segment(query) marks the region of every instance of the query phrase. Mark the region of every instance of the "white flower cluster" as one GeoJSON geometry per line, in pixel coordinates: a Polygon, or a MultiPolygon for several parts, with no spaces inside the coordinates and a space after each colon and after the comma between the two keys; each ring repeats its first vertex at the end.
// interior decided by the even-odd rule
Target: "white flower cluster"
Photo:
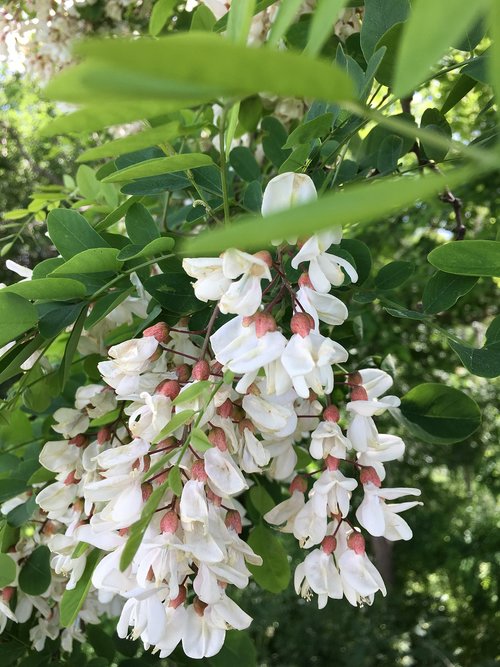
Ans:
{"type": "MultiPolygon", "coordinates": [[[[419,503],[385,503],[405,495],[420,495],[417,489],[382,488],[386,462],[402,457],[405,445],[397,435],[379,434],[373,418],[399,403],[396,397],[384,395],[393,380],[378,368],[347,372],[348,350],[330,337],[332,329],[347,319],[347,306],[330,291],[347,280],[357,281],[356,270],[337,249],[342,231],[336,227],[297,243],[295,238],[280,243],[272,254],[264,250],[253,255],[231,248],[217,258],[186,258],[183,263],[199,300],[217,302],[205,330],[191,332],[188,317],[171,327],[161,321],[144,330],[142,338],[127,340],[108,349],[109,358],[98,365],[104,383],[79,388],[74,407],[56,410],[54,430],[65,439],[45,443],[39,461],[57,476],[36,495],[45,520],[57,528],[43,539],[53,554],[51,564],[58,577],[65,574],[69,591],[79,582],[93,548],[103,553],[92,575],[92,596],[119,611],[118,635],[138,639],[165,658],[180,644],[190,658],[210,657],[221,649],[227,629],[246,629],[252,620],[228,595],[228,584],[244,590],[251,576],[247,564],[261,566],[262,560],[240,536],[249,522],[239,497],[255,483],[257,474],[289,486],[291,496],[264,515],[268,523],[294,535],[303,549],[311,549],[294,574],[297,592],[308,598],[316,592],[320,608],[331,598],[345,597],[353,604],[371,603],[376,590],[385,593],[384,582],[366,554],[364,539],[350,511],[351,494],[360,486],[364,495],[354,515],[359,525],[372,535],[394,540],[411,538],[411,530],[399,513],[419,503]],[[301,471],[296,451],[305,445],[313,462],[301,471]],[[348,401],[342,410],[330,403],[334,388],[337,396],[344,392],[348,401]],[[291,316],[284,320],[287,302],[291,316]],[[228,320],[218,327],[218,316],[228,320]]],[[[315,186],[307,175],[287,173],[270,180],[264,195],[263,215],[316,198],[315,186]]],[[[137,312],[140,302],[127,304],[137,312]]]]}

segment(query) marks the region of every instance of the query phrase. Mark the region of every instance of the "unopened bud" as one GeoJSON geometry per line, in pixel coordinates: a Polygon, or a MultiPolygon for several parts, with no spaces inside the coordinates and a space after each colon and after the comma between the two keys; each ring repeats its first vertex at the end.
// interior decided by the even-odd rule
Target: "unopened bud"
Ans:
{"type": "Polygon", "coordinates": [[[230,399],[228,397],[220,406],[216,408],[216,413],[223,418],[229,418],[231,415],[233,409],[233,405],[230,399]]]}
{"type": "Polygon", "coordinates": [[[146,502],[152,494],[153,490],[152,484],[148,482],[146,482],[141,485],[142,497],[143,501],[146,502]]]}
{"type": "Polygon", "coordinates": [[[330,535],[324,538],[321,544],[321,547],[325,554],[329,555],[332,554],[335,549],[337,545],[337,542],[335,537],[330,535]]]}
{"type": "Polygon", "coordinates": [[[304,272],[306,273],[302,273],[298,280],[298,283],[300,287],[307,287],[313,289],[313,286],[308,274],[308,273],[304,272]]]}
{"type": "Polygon", "coordinates": [[[191,379],[201,381],[207,380],[210,375],[210,368],[209,363],[205,360],[199,360],[194,364],[191,375],[191,379]]]}
{"type": "Polygon", "coordinates": [[[326,457],[325,462],[328,470],[330,471],[334,471],[338,470],[340,460],[337,458],[333,456],[330,455],[326,457]]]}
{"type": "Polygon", "coordinates": [[[253,434],[255,431],[255,427],[253,423],[248,419],[244,419],[239,422],[238,427],[240,434],[244,434],[245,429],[246,429],[250,430],[253,434]]]}
{"type": "Polygon", "coordinates": [[[357,385],[351,390],[351,400],[354,401],[362,400],[363,401],[368,401],[368,396],[366,391],[364,387],[357,385]]]}
{"type": "Polygon", "coordinates": [[[255,330],[257,338],[262,338],[266,333],[277,331],[277,325],[275,320],[273,316],[267,313],[257,313],[255,316],[255,330]]]}
{"type": "Polygon", "coordinates": [[[340,413],[338,409],[335,405],[328,405],[323,412],[323,420],[331,422],[338,422],[340,418],[340,413]]]}
{"type": "Polygon", "coordinates": [[[196,460],[193,464],[191,470],[191,478],[195,480],[204,482],[209,478],[205,470],[204,464],[203,460],[196,460]]]}
{"type": "Polygon", "coordinates": [[[64,484],[67,486],[74,484],[78,484],[80,480],[76,478],[76,472],[77,471],[73,470],[67,476],[64,481],[64,484]]]}
{"type": "Polygon", "coordinates": [[[1,592],[1,596],[4,602],[8,603],[11,599],[13,596],[15,592],[15,587],[9,586],[7,586],[3,588],[1,592]]]}
{"type": "Polygon", "coordinates": [[[218,427],[214,427],[208,434],[208,440],[216,447],[221,451],[227,451],[227,443],[226,436],[222,428],[218,427]]]}
{"type": "Polygon", "coordinates": [[[168,342],[170,330],[168,326],[165,322],[160,322],[147,328],[143,331],[143,337],[153,337],[160,343],[164,343],[168,342]]]}
{"type": "Polygon", "coordinates": [[[348,548],[352,549],[357,555],[361,555],[365,553],[365,542],[364,538],[360,532],[354,531],[356,532],[351,533],[347,539],[347,544],[348,548]]]}
{"type": "Polygon", "coordinates": [[[82,434],[78,434],[78,435],[72,438],[68,441],[68,444],[73,445],[77,447],[82,447],[86,445],[87,443],[87,438],[82,434]]]}
{"type": "Polygon", "coordinates": [[[370,483],[374,484],[375,486],[380,487],[381,485],[381,480],[374,467],[368,466],[367,467],[363,467],[360,473],[360,480],[363,485],[370,483]]]}
{"type": "Polygon", "coordinates": [[[362,383],[362,377],[360,373],[358,372],[353,372],[348,375],[348,382],[352,385],[361,385],[362,383]]]}
{"type": "Polygon", "coordinates": [[[158,385],[155,390],[155,394],[161,394],[173,400],[179,395],[181,387],[178,381],[174,380],[165,380],[158,385]]]}
{"type": "Polygon", "coordinates": [[[214,506],[219,507],[222,505],[222,498],[219,496],[213,491],[208,487],[207,486],[205,494],[206,493],[207,500],[209,500],[214,506]]]}
{"type": "Polygon", "coordinates": [[[186,589],[183,585],[179,590],[177,597],[173,599],[169,602],[168,606],[175,609],[176,608],[180,606],[185,602],[187,595],[186,589]]]}
{"type": "Polygon", "coordinates": [[[162,518],[160,522],[160,529],[162,533],[167,533],[172,534],[176,532],[178,528],[179,524],[179,519],[177,514],[172,510],[165,514],[162,518]]]}
{"type": "Polygon", "coordinates": [[[267,251],[264,250],[262,251],[255,252],[253,256],[265,262],[265,263],[268,267],[272,267],[273,261],[271,254],[267,251]]]}
{"type": "Polygon", "coordinates": [[[290,494],[293,494],[293,492],[297,491],[301,493],[306,493],[308,486],[307,481],[304,477],[297,475],[290,484],[289,489],[290,494]]]}
{"type": "Polygon", "coordinates": [[[242,523],[241,516],[237,510],[228,510],[225,519],[225,523],[226,527],[233,529],[237,534],[241,534],[242,530],[242,523]]]}
{"type": "Polygon", "coordinates": [[[197,597],[195,597],[192,604],[193,604],[193,608],[195,612],[198,616],[203,616],[206,608],[208,605],[197,597]]]}
{"type": "Polygon", "coordinates": [[[97,434],[97,441],[99,445],[103,445],[111,440],[112,434],[112,430],[108,427],[104,427],[100,428],[97,434]]]}
{"type": "Polygon", "coordinates": [[[314,321],[312,317],[307,313],[297,313],[291,317],[290,325],[292,333],[298,334],[303,338],[309,335],[310,331],[314,328],[314,321]]]}
{"type": "Polygon", "coordinates": [[[187,382],[189,379],[191,375],[191,370],[188,364],[182,364],[178,366],[177,366],[175,370],[175,372],[178,378],[179,382],[187,382]]]}

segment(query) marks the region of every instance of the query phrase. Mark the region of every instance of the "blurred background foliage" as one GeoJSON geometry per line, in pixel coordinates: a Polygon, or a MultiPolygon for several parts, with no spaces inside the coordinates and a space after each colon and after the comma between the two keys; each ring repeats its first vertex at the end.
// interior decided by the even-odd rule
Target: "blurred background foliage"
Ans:
{"type": "MultiPolygon", "coordinates": [[[[416,320],[391,318],[379,303],[351,305],[351,312],[358,312],[351,338],[360,362],[369,361],[371,350],[377,349],[377,362],[395,375],[396,394],[401,395],[420,382],[438,382],[464,390],[478,402],[483,414],[482,427],[462,444],[443,446],[421,443],[406,433],[407,451],[404,461],[392,470],[388,485],[421,487],[425,507],[407,517],[415,533],[412,542],[372,543],[376,563],[391,585],[387,599],[377,597],[373,606],[355,610],[341,601],[330,601],[322,612],[295,595],[291,586],[281,596],[268,594],[252,584],[241,598],[241,604],[255,619],[250,632],[257,646],[258,662],[261,666],[300,667],[307,665],[357,666],[493,667],[498,659],[500,628],[498,594],[500,541],[497,500],[500,495],[498,381],[471,375],[461,365],[438,331],[416,320]]],[[[61,200],[70,202],[77,192],[75,158],[87,145],[95,145],[95,137],[40,138],[39,129],[57,110],[41,98],[33,83],[22,77],[3,73],[0,97],[0,212],[29,208],[29,215],[17,221],[8,216],[2,218],[3,255],[30,267],[55,252],[44,235],[44,216],[52,204],[43,198],[33,198],[34,182],[46,193],[58,185],[55,207],[61,200]]],[[[451,206],[438,200],[420,205],[395,218],[379,221],[359,231],[359,236],[370,248],[376,269],[396,259],[414,262],[418,270],[396,293],[398,302],[416,310],[423,294],[419,292],[433,271],[425,258],[441,239],[450,237],[455,223],[451,206]]],[[[498,298],[497,283],[483,278],[454,308],[437,316],[441,326],[460,332],[461,338],[479,347],[498,298]]],[[[462,201],[467,238],[491,238],[500,199],[500,173],[463,186],[455,193],[462,201]]],[[[486,93],[473,91],[447,117],[455,132],[466,138],[487,134],[491,124],[486,93]]],[[[99,667],[99,657],[133,666],[137,645],[108,639],[103,631],[92,629],[89,646],[76,645],[70,664],[79,664],[79,654],[95,655],[94,667],[99,667]]],[[[455,79],[452,72],[411,102],[415,115],[446,97],[455,79]]],[[[57,664],[57,654],[51,655],[49,646],[48,654],[32,656],[31,665],[57,664]]],[[[0,281],[10,282],[12,278],[1,262],[0,281]]],[[[6,656],[3,667],[16,663],[6,656]]],[[[145,657],[145,663],[157,663],[157,659],[145,657]]],[[[188,664],[179,658],[176,664],[188,664]]]]}

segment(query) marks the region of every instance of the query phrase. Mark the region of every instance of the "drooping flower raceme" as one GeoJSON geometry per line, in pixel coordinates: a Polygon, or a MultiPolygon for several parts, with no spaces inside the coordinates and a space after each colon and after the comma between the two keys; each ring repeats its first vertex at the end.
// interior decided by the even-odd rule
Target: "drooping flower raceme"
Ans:
{"type": "MultiPolygon", "coordinates": [[[[246,514],[249,490],[262,478],[280,494],[284,484],[290,494],[263,515],[269,539],[275,539],[271,531],[288,532],[307,552],[295,571],[295,589],[307,599],[316,594],[320,609],[332,598],[346,598],[352,605],[371,603],[377,591],[385,595],[384,581],[367,555],[362,531],[391,540],[410,539],[412,530],[400,514],[419,501],[390,502],[420,493],[416,488],[383,488],[386,463],[404,455],[404,445],[399,436],[377,432],[376,417],[399,403],[396,397],[385,395],[393,383],[388,373],[374,368],[351,370],[348,350],[335,337],[335,329],[349,317],[340,286],[357,280],[357,269],[341,255],[341,229],[337,227],[293,244],[283,242],[272,252],[249,253],[230,248],[216,258],[184,258],[183,265],[198,299],[216,308],[206,329],[192,333],[187,318],[171,326],[158,320],[144,330],[142,336],[113,345],[98,366],[103,382],[78,389],[74,406],[61,407],[54,415],[54,431],[64,438],[45,443],[39,461],[56,477],[38,488],[37,503],[52,529],[43,534],[43,544],[50,548],[52,568],[71,591],[92,561],[91,594],[96,615],[107,605],[119,616],[117,631],[120,637],[137,638],[164,658],[180,645],[190,658],[210,657],[220,650],[227,630],[247,628],[252,619],[231,598],[231,586],[244,590],[250,579],[249,565],[269,567],[246,541],[251,520],[246,514]],[[91,561],[98,548],[101,560],[91,561]]],[[[270,182],[264,194],[264,214],[315,198],[314,184],[304,175],[283,174],[270,182]]],[[[18,614],[5,595],[0,606],[0,625],[18,614]]]]}

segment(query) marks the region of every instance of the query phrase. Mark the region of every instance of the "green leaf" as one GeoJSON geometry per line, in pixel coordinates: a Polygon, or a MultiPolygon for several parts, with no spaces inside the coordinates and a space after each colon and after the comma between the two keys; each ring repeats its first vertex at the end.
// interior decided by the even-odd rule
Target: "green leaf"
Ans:
{"type": "MultiPolygon", "coordinates": [[[[113,660],[115,653],[115,646],[111,636],[97,625],[88,623],[85,628],[86,638],[98,656],[101,656],[106,659],[104,662],[104,667],[109,667],[109,665],[113,660]]],[[[87,667],[94,667],[89,663],[87,663],[87,667]]]]}
{"type": "Polygon", "coordinates": [[[69,377],[74,356],[80,339],[87,313],[87,307],[84,306],[74,325],[67,342],[65,350],[58,373],[59,386],[61,390],[64,388],[69,377]]]}
{"type": "Polygon", "coordinates": [[[428,256],[428,261],[436,268],[447,273],[460,275],[500,277],[500,241],[478,240],[463,240],[450,242],[431,251],[428,256]]]}
{"type": "Polygon", "coordinates": [[[377,155],[377,168],[380,173],[388,173],[396,170],[398,166],[398,161],[401,155],[403,147],[403,139],[396,135],[389,135],[384,138],[381,143],[377,155]]]}
{"type": "Polygon", "coordinates": [[[491,322],[485,334],[486,342],[488,344],[500,343],[500,315],[497,315],[491,322]]]}
{"type": "Polygon", "coordinates": [[[168,423],[160,433],[156,437],[153,441],[153,444],[156,444],[170,435],[176,431],[179,427],[184,425],[190,421],[196,413],[195,411],[190,409],[177,412],[172,417],[168,423]]]}
{"type": "MultiPolygon", "coordinates": [[[[27,501],[9,511],[7,515],[8,524],[14,527],[20,527],[29,521],[32,517],[37,508],[35,496],[34,493],[27,501]]],[[[49,473],[53,476],[49,479],[52,479],[55,477],[54,473],[49,473]]],[[[29,480],[27,484],[32,484],[29,480]]],[[[49,472],[48,470],[43,472],[49,472]]]]}
{"type": "MultiPolygon", "coordinates": [[[[384,310],[392,316],[397,318],[419,320],[425,320],[428,316],[418,311],[410,310],[400,306],[398,307],[384,307],[384,310]]],[[[372,301],[373,299],[369,297],[368,302],[372,301]]]]}
{"type": "MultiPolygon", "coordinates": [[[[439,132],[445,137],[451,140],[452,134],[452,130],[449,124],[441,112],[437,109],[433,108],[428,108],[423,114],[421,120],[421,127],[434,130],[435,132],[439,132]]],[[[421,142],[426,157],[436,162],[443,161],[448,153],[448,149],[434,146],[429,144],[424,138],[421,142]]]]}
{"type": "Polygon", "coordinates": [[[147,209],[141,203],[135,203],[126,211],[125,221],[127,233],[132,244],[137,244],[143,246],[154,240],[159,238],[160,234],[153,218],[147,209]]]}
{"type": "Polygon", "coordinates": [[[294,21],[295,18],[302,4],[302,0],[289,0],[279,4],[277,13],[271,27],[267,40],[268,46],[272,47],[276,46],[285,35],[288,29],[294,21]]]}
{"type": "Polygon", "coordinates": [[[47,219],[47,225],[50,238],[59,252],[66,261],[75,255],[85,250],[96,248],[107,248],[109,246],[100,235],[96,232],[82,215],[75,211],[67,209],[55,209],[49,212],[47,219]]]}
{"type": "Polygon", "coordinates": [[[416,437],[428,443],[435,444],[451,444],[463,441],[471,435],[480,427],[481,415],[478,405],[469,397],[461,391],[445,385],[434,383],[425,383],[413,388],[401,399],[400,412],[405,423],[416,437]]]}
{"type": "Polygon", "coordinates": [[[50,558],[50,551],[47,546],[42,545],[36,548],[28,557],[22,566],[19,576],[19,586],[21,590],[29,595],[40,595],[44,593],[50,585],[51,581],[50,558]]]}
{"type": "Polygon", "coordinates": [[[104,178],[102,182],[120,182],[181,171],[212,165],[213,161],[208,155],[192,153],[182,154],[169,157],[151,159],[125,168],[117,171],[104,178]]]}
{"type": "Polygon", "coordinates": [[[144,287],[163,307],[166,311],[180,315],[187,315],[205,308],[205,304],[201,302],[195,297],[191,283],[187,274],[175,271],[167,272],[164,269],[164,273],[147,279],[144,283],[144,287]]]}
{"type": "Polygon", "coordinates": [[[499,3],[494,0],[490,2],[489,25],[493,42],[492,47],[492,55],[490,59],[488,71],[489,78],[494,91],[497,103],[497,116],[500,111],[498,108],[498,101],[500,98],[500,8],[499,3]]]}
{"type": "Polygon", "coordinates": [[[247,96],[263,91],[283,96],[310,97],[333,101],[353,99],[353,87],[347,75],[334,65],[292,52],[281,52],[252,48],[233,43],[214,34],[200,34],[191,32],[153,40],[144,38],[104,40],[90,40],[77,47],[77,55],[89,58],[88,62],[69,69],[51,82],[44,92],[52,97],[74,102],[88,103],[89,95],[99,95],[100,102],[128,99],[135,97],[154,100],[183,98],[187,107],[192,100],[200,97],[207,100],[221,96],[247,96]]]}
{"type": "Polygon", "coordinates": [[[180,469],[177,465],[170,468],[168,475],[169,486],[174,494],[179,497],[181,495],[183,486],[181,477],[181,473],[180,469]]]}
{"type": "Polygon", "coordinates": [[[193,31],[202,31],[211,32],[216,24],[216,19],[214,15],[207,5],[201,4],[194,10],[190,30],[193,31]]]}
{"type": "Polygon", "coordinates": [[[125,246],[119,253],[118,258],[124,261],[141,257],[159,255],[164,253],[173,249],[175,245],[174,239],[170,237],[161,237],[152,241],[143,247],[136,245],[125,246]]]}
{"type": "Polygon", "coordinates": [[[412,262],[402,261],[395,261],[383,266],[375,277],[375,284],[378,289],[387,290],[396,289],[407,281],[411,276],[414,273],[415,267],[412,262]]]}
{"type": "Polygon", "coordinates": [[[261,176],[260,168],[252,152],[247,147],[239,146],[232,149],[229,155],[229,160],[231,165],[240,178],[248,182],[260,180],[261,176]]]}
{"type": "MultiPolygon", "coordinates": [[[[449,46],[462,37],[470,27],[488,7],[490,0],[478,0],[464,3],[463,0],[450,0],[436,3],[435,0],[419,0],[413,7],[410,17],[403,31],[401,46],[395,72],[394,93],[397,97],[401,97],[409,93],[429,75],[449,46]]],[[[365,16],[365,22],[369,19],[365,16]]]]}
{"type": "Polygon", "coordinates": [[[38,326],[40,334],[47,340],[54,337],[68,326],[74,323],[84,305],[83,303],[68,304],[56,301],[43,304],[39,304],[38,307],[40,318],[38,326]]]}
{"type": "Polygon", "coordinates": [[[248,544],[256,554],[261,556],[264,563],[260,566],[256,566],[248,564],[248,568],[251,572],[256,582],[264,589],[274,593],[278,593],[284,590],[288,585],[290,578],[290,567],[287,556],[287,553],[279,539],[268,529],[260,523],[251,530],[248,540],[248,544]]]}
{"type": "Polygon", "coordinates": [[[148,28],[150,35],[154,37],[158,36],[173,13],[178,0],[156,0],[152,10],[148,28]]]}
{"type": "Polygon", "coordinates": [[[441,108],[441,113],[445,114],[457,105],[475,86],[477,82],[471,77],[465,74],[461,74],[457,79],[448,94],[441,108]]]}
{"type": "Polygon", "coordinates": [[[17,570],[15,561],[11,558],[8,554],[0,553],[0,589],[1,589],[10,584],[15,580],[17,570]]]}
{"type": "Polygon", "coordinates": [[[141,514],[141,518],[130,527],[129,536],[121,556],[120,563],[120,568],[122,572],[130,565],[140,545],[145,532],[154,514],[169,485],[168,479],[154,489],[144,506],[141,514]]]}
{"type": "Polygon", "coordinates": [[[6,293],[2,290],[0,293],[0,347],[13,340],[36,325],[38,318],[37,312],[34,306],[27,300],[22,297],[12,293],[6,293]]]}
{"type": "Polygon", "coordinates": [[[360,35],[361,41],[361,47],[366,60],[368,60],[376,49],[376,46],[380,39],[394,24],[404,22],[408,16],[410,9],[410,4],[409,0],[365,0],[365,11],[360,35]]]}
{"type": "Polygon", "coordinates": [[[238,44],[245,44],[248,36],[255,8],[256,0],[235,0],[231,4],[228,14],[227,33],[227,38],[238,44]]]}
{"type": "Polygon", "coordinates": [[[292,151],[281,148],[287,140],[287,131],[279,120],[271,116],[267,116],[262,119],[261,128],[264,133],[262,139],[262,144],[265,156],[272,162],[275,167],[280,167],[292,151]]]}
{"type": "Polygon", "coordinates": [[[323,46],[332,34],[334,25],[338,19],[341,11],[346,3],[346,0],[318,0],[317,5],[313,14],[309,30],[308,39],[304,52],[314,56],[320,53],[323,46]]]}
{"type": "Polygon", "coordinates": [[[144,130],[142,132],[111,141],[99,146],[87,150],[79,156],[78,161],[83,162],[118,156],[131,152],[157,145],[174,140],[183,134],[182,127],[178,122],[171,122],[164,125],[144,130]]]}
{"type": "Polygon", "coordinates": [[[389,29],[379,40],[376,45],[376,53],[381,49],[385,47],[385,51],[382,58],[375,77],[378,82],[388,87],[392,87],[392,85],[399,47],[404,23],[394,23],[389,29]]]}
{"type": "Polygon", "coordinates": [[[84,572],[74,588],[70,590],[66,589],[61,599],[60,606],[60,622],[63,627],[68,627],[73,624],[85,600],[90,589],[92,575],[100,559],[102,552],[98,549],[93,549],[87,556],[84,572]]]}
{"type": "Polygon", "coordinates": [[[55,269],[49,276],[48,281],[53,280],[52,276],[68,274],[74,275],[81,274],[100,273],[108,271],[114,272],[118,272],[122,266],[122,262],[117,259],[118,254],[118,250],[114,248],[94,248],[80,252],[69,259],[63,264],[55,269]]]}
{"type": "MultiPolygon", "coordinates": [[[[208,663],[212,667],[257,667],[257,651],[254,643],[246,632],[232,630],[227,632],[223,647],[218,654],[208,659],[208,663]]],[[[288,3],[284,2],[280,6],[284,6],[288,3]]]]}
{"type": "Polygon", "coordinates": [[[266,514],[269,511],[275,506],[274,500],[262,485],[256,485],[251,488],[249,492],[250,500],[257,511],[262,515],[266,514]]]}
{"type": "Polygon", "coordinates": [[[18,540],[19,536],[19,530],[11,526],[3,519],[0,523],[0,552],[4,553],[8,551],[18,540]]]}
{"type": "Polygon", "coordinates": [[[90,167],[86,165],[82,165],[77,169],[76,180],[77,186],[80,193],[85,199],[93,200],[97,198],[101,189],[101,184],[97,179],[94,170],[90,167]]]}
{"type": "Polygon", "coordinates": [[[426,199],[443,190],[445,186],[452,187],[477,177],[477,168],[465,167],[448,173],[444,176],[433,174],[428,176],[408,179],[381,179],[369,184],[365,183],[349,186],[342,192],[336,192],[325,196],[314,202],[296,207],[267,217],[264,225],[260,216],[244,218],[224,229],[213,229],[185,242],[181,249],[184,256],[211,254],[217,254],[230,247],[237,247],[244,250],[260,249],[274,239],[290,236],[308,236],[317,231],[330,227],[333,219],[346,228],[350,226],[375,220],[400,210],[412,204],[418,199],[426,199]]]}
{"type": "Polygon", "coordinates": [[[474,286],[477,282],[477,277],[459,276],[437,271],[430,279],[427,283],[424,290],[422,300],[424,312],[430,314],[435,314],[446,310],[454,305],[460,297],[468,293],[474,286]]]}
{"type": "Polygon", "coordinates": [[[479,349],[449,337],[448,343],[452,349],[456,352],[465,368],[473,374],[481,377],[492,378],[500,375],[500,342],[491,343],[487,340],[485,345],[479,349]]]}
{"type": "Polygon", "coordinates": [[[103,296],[93,303],[92,307],[85,321],[85,329],[88,330],[99,322],[111,312],[130,295],[134,292],[134,287],[127,288],[129,289],[111,291],[103,296]]]}
{"type": "Polygon", "coordinates": [[[283,148],[292,148],[298,145],[307,143],[316,138],[322,137],[329,133],[332,127],[333,121],[333,114],[328,112],[317,117],[300,125],[289,135],[283,148]]]}
{"type": "Polygon", "coordinates": [[[193,382],[193,384],[183,391],[172,401],[172,405],[176,406],[188,402],[190,402],[196,399],[204,393],[212,388],[213,384],[209,381],[205,380],[206,381],[202,381],[193,382]]]}
{"type": "Polygon", "coordinates": [[[2,289],[1,293],[9,293],[16,294],[30,300],[61,300],[85,297],[86,291],[85,285],[77,280],[66,278],[41,278],[38,279],[22,281],[8,286],[2,289]]]}
{"type": "Polygon", "coordinates": [[[192,429],[190,436],[190,442],[194,449],[201,452],[207,451],[207,450],[212,448],[214,446],[210,442],[207,436],[201,429],[196,427],[192,429]]]}
{"type": "Polygon", "coordinates": [[[136,196],[131,196],[102,220],[96,224],[95,229],[100,232],[105,230],[123,218],[126,213],[128,209],[132,204],[141,198],[136,196]]]}

